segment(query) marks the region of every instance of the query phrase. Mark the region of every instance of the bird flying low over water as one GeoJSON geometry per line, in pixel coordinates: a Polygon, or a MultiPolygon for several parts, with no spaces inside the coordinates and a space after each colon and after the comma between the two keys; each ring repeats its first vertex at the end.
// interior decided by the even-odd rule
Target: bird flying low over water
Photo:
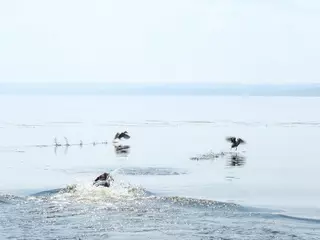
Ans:
{"type": "Polygon", "coordinates": [[[66,142],[65,146],[70,146],[70,145],[67,138],[65,136],[64,138],[66,142]]]}
{"type": "Polygon", "coordinates": [[[62,145],[61,144],[57,142],[57,138],[54,139],[55,144],[53,144],[57,147],[62,145]]]}
{"type": "Polygon", "coordinates": [[[226,140],[232,143],[231,148],[232,150],[232,148],[236,148],[237,151],[237,147],[241,144],[245,144],[246,143],[243,139],[234,137],[227,137],[226,140]]]}
{"type": "Polygon", "coordinates": [[[119,134],[118,132],[115,136],[114,139],[114,140],[118,139],[121,140],[122,138],[126,139],[130,139],[130,136],[129,136],[127,131],[125,131],[119,134]]]}

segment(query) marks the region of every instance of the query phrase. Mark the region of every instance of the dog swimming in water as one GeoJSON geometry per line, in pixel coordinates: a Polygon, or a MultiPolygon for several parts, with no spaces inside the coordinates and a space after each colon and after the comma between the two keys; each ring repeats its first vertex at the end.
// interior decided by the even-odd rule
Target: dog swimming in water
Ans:
{"type": "Polygon", "coordinates": [[[107,173],[104,173],[102,174],[95,179],[93,185],[96,186],[110,187],[110,182],[115,180],[111,177],[111,175],[107,173]]]}

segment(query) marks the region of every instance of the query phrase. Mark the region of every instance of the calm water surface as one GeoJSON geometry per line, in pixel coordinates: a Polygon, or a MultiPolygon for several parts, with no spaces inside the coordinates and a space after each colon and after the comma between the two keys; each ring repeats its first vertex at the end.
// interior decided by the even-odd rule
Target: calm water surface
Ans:
{"type": "Polygon", "coordinates": [[[0,122],[0,239],[320,239],[320,233],[320,166],[318,142],[320,130],[319,98],[249,97],[91,97],[43,96],[0,96],[1,117],[0,122]],[[130,146],[130,152],[117,154],[112,142],[115,133],[125,129],[132,137],[120,144],[130,146]],[[109,189],[92,187],[92,180],[105,171],[112,173],[116,183],[109,189]],[[248,143],[232,151],[225,138],[232,135],[243,138],[248,143]],[[62,146],[55,148],[53,144],[55,136],[60,143],[65,144],[64,137],[68,138],[71,147],[62,146]],[[79,147],[80,139],[85,144],[79,147]],[[212,159],[212,153],[219,154],[212,159]],[[105,141],[109,144],[99,144],[105,141]]]}

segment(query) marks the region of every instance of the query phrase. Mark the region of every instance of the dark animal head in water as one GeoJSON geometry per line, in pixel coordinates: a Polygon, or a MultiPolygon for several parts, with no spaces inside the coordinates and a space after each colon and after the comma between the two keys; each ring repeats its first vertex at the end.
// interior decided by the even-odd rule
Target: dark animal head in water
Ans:
{"type": "Polygon", "coordinates": [[[95,179],[93,184],[96,186],[99,186],[110,187],[110,181],[114,181],[114,179],[109,175],[111,174],[105,173],[102,174],[95,179]]]}

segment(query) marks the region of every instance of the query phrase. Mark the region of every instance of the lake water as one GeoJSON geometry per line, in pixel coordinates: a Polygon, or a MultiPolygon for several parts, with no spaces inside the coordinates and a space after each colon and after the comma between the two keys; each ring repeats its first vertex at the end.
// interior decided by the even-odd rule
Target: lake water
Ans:
{"type": "Polygon", "coordinates": [[[320,165],[318,141],[320,134],[320,98],[274,97],[225,97],[147,96],[5,96],[0,97],[0,239],[320,239],[320,165]],[[120,142],[131,147],[127,153],[117,153],[112,142],[116,132],[129,131],[131,138],[120,142]],[[103,172],[110,172],[116,181],[110,188],[93,187],[91,182],[103,172]],[[242,137],[247,143],[230,151],[230,144],[225,140],[227,136],[242,137]],[[66,136],[71,146],[53,147],[55,137],[64,145],[66,136]],[[211,152],[218,154],[216,158],[201,158],[211,152]],[[80,139],[84,144],[81,148],[80,139]]]}

